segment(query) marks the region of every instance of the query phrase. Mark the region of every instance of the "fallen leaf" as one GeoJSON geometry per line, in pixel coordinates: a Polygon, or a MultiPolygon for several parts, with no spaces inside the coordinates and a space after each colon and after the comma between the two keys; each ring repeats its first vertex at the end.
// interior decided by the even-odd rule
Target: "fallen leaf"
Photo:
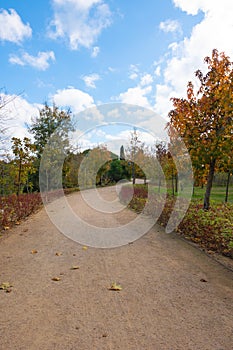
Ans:
{"type": "Polygon", "coordinates": [[[57,256],[61,256],[63,254],[60,252],[56,252],[55,255],[57,256]]]}
{"type": "Polygon", "coordinates": [[[5,225],[4,230],[9,230],[11,228],[7,226],[6,227],[5,225]]]}
{"type": "Polygon", "coordinates": [[[117,291],[121,291],[122,289],[121,285],[119,285],[115,282],[114,281],[108,289],[110,290],[117,291]]]}
{"type": "Polygon", "coordinates": [[[74,270],[79,269],[79,266],[77,265],[75,265],[71,267],[71,270],[74,270]]]}
{"type": "Polygon", "coordinates": [[[2,290],[6,290],[5,291],[9,290],[12,286],[9,282],[4,282],[0,285],[0,289],[2,290]]]}
{"type": "Polygon", "coordinates": [[[62,280],[58,277],[53,277],[52,280],[55,281],[59,281],[62,280]]]}
{"type": "Polygon", "coordinates": [[[31,251],[31,254],[35,254],[39,252],[35,249],[31,251]]]}
{"type": "Polygon", "coordinates": [[[203,278],[201,278],[200,281],[202,282],[206,282],[208,281],[203,278]]]}
{"type": "Polygon", "coordinates": [[[83,246],[82,248],[83,250],[87,250],[89,248],[87,246],[83,246]]]}
{"type": "Polygon", "coordinates": [[[20,223],[21,222],[17,221],[16,220],[15,225],[20,225],[20,223]]]}

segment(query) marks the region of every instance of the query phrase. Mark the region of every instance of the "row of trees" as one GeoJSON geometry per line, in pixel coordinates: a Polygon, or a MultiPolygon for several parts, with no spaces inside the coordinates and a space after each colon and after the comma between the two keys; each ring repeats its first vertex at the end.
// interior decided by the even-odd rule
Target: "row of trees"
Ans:
{"type": "MultiPolygon", "coordinates": [[[[28,138],[21,139],[12,137],[12,156],[1,157],[0,164],[0,191],[2,195],[14,192],[18,194],[24,191],[39,191],[39,171],[41,163],[44,172],[43,181],[44,188],[56,188],[56,178],[62,163],[62,181],[64,187],[77,187],[80,181],[88,186],[93,186],[93,181],[100,185],[126,178],[135,181],[136,177],[153,180],[157,183],[159,191],[164,180],[171,179],[172,193],[176,192],[181,184],[178,174],[177,164],[174,160],[174,148],[184,158],[181,145],[183,141],[192,160],[195,181],[195,185],[201,186],[206,185],[206,189],[203,207],[208,210],[210,203],[210,195],[215,173],[227,173],[228,186],[233,169],[233,65],[229,58],[223,53],[213,50],[211,57],[206,57],[205,62],[208,68],[205,74],[198,69],[195,74],[199,81],[199,85],[196,91],[192,82],[187,83],[187,98],[172,98],[173,108],[169,113],[169,122],[167,126],[170,139],[170,143],[156,142],[154,146],[149,148],[142,142],[136,129],[132,131],[127,149],[120,148],[120,159],[103,146],[81,152],[73,149],[69,142],[68,133],[73,130],[72,121],[72,114],[70,110],[60,110],[55,104],[51,107],[45,104],[37,116],[27,128],[32,135],[33,141],[28,138]],[[97,175],[94,181],[91,173],[85,173],[87,168],[89,172],[97,166],[97,175]],[[85,169],[79,174],[80,166],[85,169]],[[102,164],[98,169],[97,164],[102,164]]],[[[0,101],[0,132],[1,150],[4,139],[4,128],[9,117],[4,108],[9,101],[0,101]]]]}

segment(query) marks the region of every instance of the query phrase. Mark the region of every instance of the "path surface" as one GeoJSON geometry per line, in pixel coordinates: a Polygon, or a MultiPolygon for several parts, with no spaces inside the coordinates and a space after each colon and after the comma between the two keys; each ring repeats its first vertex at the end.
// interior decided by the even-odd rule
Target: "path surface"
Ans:
{"type": "MultiPolygon", "coordinates": [[[[48,218],[46,211],[43,209],[0,238],[0,283],[9,281],[13,286],[10,294],[0,289],[0,349],[19,350],[87,350],[92,349],[105,350],[109,349],[129,350],[231,350],[233,342],[233,273],[205,255],[200,251],[174,235],[166,234],[156,226],[147,234],[133,243],[118,248],[108,249],[89,248],[85,251],[82,246],[61,234],[48,218]],[[107,290],[113,280],[123,285],[122,291],[118,292],[107,290]],[[69,269],[74,265],[79,265],[80,269],[74,270],[69,269]],[[60,281],[53,281],[52,277],[60,277],[60,281]],[[30,252],[35,249],[36,255],[30,252]]],[[[83,217],[96,223],[106,225],[106,215],[96,215],[81,203],[81,194],[74,194],[68,197],[70,202],[83,217]]],[[[134,218],[134,214],[126,210],[119,215],[115,214],[108,220],[118,226],[129,220],[134,218]]],[[[107,198],[113,196],[113,188],[103,189],[101,193],[107,198]]]]}

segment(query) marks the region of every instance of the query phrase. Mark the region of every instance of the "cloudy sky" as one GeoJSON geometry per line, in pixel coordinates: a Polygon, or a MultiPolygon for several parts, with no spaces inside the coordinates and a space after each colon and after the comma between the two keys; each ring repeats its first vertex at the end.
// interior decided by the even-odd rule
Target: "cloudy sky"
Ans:
{"type": "MultiPolygon", "coordinates": [[[[138,105],[154,113],[148,115],[143,113],[134,120],[139,126],[147,127],[157,123],[156,119],[158,115],[165,117],[171,108],[170,98],[176,96],[184,96],[187,82],[194,79],[194,71],[200,68],[204,70],[203,60],[205,56],[209,56],[214,48],[224,52],[233,59],[232,35],[233,31],[233,0],[148,0],[144,1],[106,0],[41,0],[37,1],[23,0],[0,0],[0,51],[1,73],[0,84],[2,99],[8,99],[15,95],[20,95],[7,106],[15,136],[23,136],[25,132],[25,123],[30,123],[32,117],[38,114],[38,108],[46,101],[50,103],[54,102],[59,106],[70,106],[74,114],[81,112],[90,107],[111,103],[122,103],[138,105]]],[[[92,128],[99,123],[116,121],[113,111],[107,115],[113,117],[106,119],[105,114],[91,113],[82,126],[83,130],[92,128]]],[[[118,116],[117,122],[131,122],[123,116],[118,116]]]]}

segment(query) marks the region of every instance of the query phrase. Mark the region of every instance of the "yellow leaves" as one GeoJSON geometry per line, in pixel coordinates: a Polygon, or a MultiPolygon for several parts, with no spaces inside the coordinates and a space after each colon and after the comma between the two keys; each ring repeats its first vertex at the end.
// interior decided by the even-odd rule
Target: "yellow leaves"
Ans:
{"type": "Polygon", "coordinates": [[[11,228],[9,226],[5,226],[4,229],[5,230],[9,230],[11,228]]]}
{"type": "Polygon", "coordinates": [[[31,252],[31,254],[37,254],[39,252],[35,249],[34,248],[31,252]]]}
{"type": "Polygon", "coordinates": [[[56,252],[55,255],[57,256],[61,256],[62,254],[62,252],[56,252]]]}
{"type": "Polygon", "coordinates": [[[11,287],[14,287],[8,282],[3,282],[0,286],[0,290],[4,290],[6,293],[10,293],[11,291],[11,287]]]}
{"type": "Polygon", "coordinates": [[[88,248],[87,246],[83,246],[82,248],[85,252],[88,248]]]}
{"type": "Polygon", "coordinates": [[[117,284],[116,282],[112,282],[111,286],[108,288],[109,290],[114,291],[121,291],[122,289],[121,285],[117,284]]]}
{"type": "Polygon", "coordinates": [[[72,270],[76,270],[80,268],[78,265],[75,265],[70,268],[72,270]]]}

